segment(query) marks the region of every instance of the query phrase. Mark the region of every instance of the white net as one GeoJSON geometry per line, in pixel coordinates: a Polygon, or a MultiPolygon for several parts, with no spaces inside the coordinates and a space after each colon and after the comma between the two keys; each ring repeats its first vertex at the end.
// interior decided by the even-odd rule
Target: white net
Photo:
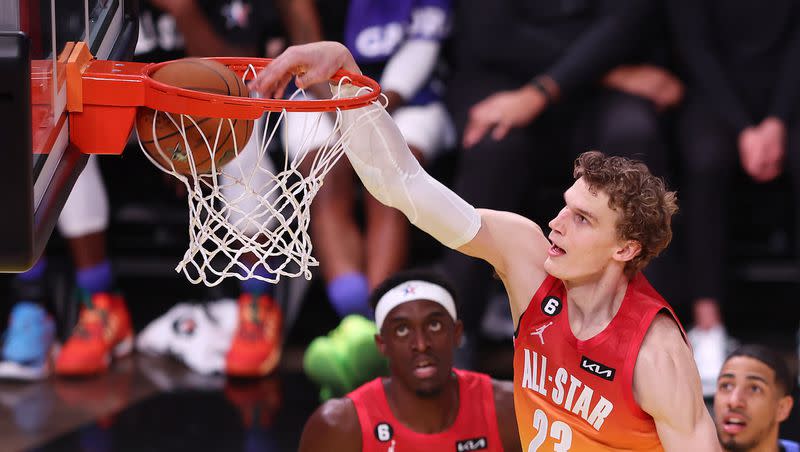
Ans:
{"type": "MultiPolygon", "coordinates": [[[[156,111],[147,120],[148,134],[137,128],[137,138],[144,153],[155,166],[180,180],[188,191],[189,225],[189,247],[175,269],[193,283],[214,286],[229,277],[244,279],[254,278],[275,283],[282,277],[311,277],[311,268],[319,264],[313,256],[310,233],[311,203],[321,187],[325,176],[343,155],[346,132],[342,130],[341,110],[324,113],[290,113],[284,112],[268,112],[257,121],[249,141],[236,139],[242,135],[242,123],[231,119],[201,118],[156,111]],[[215,157],[226,152],[236,156],[219,168],[215,157]]],[[[291,98],[305,95],[298,91],[291,98]]]]}

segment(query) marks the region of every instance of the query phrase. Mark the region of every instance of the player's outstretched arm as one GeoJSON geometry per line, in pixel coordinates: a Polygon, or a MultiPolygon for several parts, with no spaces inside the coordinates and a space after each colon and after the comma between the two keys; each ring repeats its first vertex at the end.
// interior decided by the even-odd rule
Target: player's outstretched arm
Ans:
{"type": "MultiPolygon", "coordinates": [[[[404,138],[389,114],[378,103],[359,109],[342,111],[342,128],[347,156],[365,186],[374,197],[384,204],[402,211],[412,223],[449,247],[488,261],[503,278],[510,293],[512,311],[516,322],[545,275],[543,268],[549,243],[538,226],[523,217],[505,212],[479,211],[425,172],[408,148],[404,138]]],[[[283,90],[292,74],[301,74],[297,81],[307,85],[327,80],[339,69],[358,71],[357,66],[348,50],[339,43],[321,42],[292,47],[265,68],[251,84],[251,88],[268,95],[283,90]]],[[[338,94],[345,97],[356,96],[358,88],[344,84],[338,94]]]]}
{"type": "Polygon", "coordinates": [[[654,320],[643,341],[634,370],[633,387],[635,397],[642,409],[654,418],[659,437],[666,451],[673,452],[693,450],[717,452],[721,450],[712,419],[703,402],[700,378],[690,351],[674,321],[665,315],[659,314],[654,320]]]}
{"type": "Polygon", "coordinates": [[[298,448],[299,452],[328,452],[332,450],[346,452],[358,452],[362,450],[360,425],[355,407],[350,399],[344,398],[328,400],[314,412],[305,425],[298,448]]]}
{"type": "MultiPolygon", "coordinates": [[[[356,110],[342,111],[342,128],[345,132],[345,150],[352,165],[364,185],[377,200],[404,213],[410,222],[435,238],[444,245],[474,257],[484,259],[494,266],[509,291],[514,318],[518,320],[536,289],[545,277],[543,266],[550,245],[539,227],[530,220],[512,213],[477,209],[428,174],[409,150],[404,138],[389,114],[378,103],[356,110]]],[[[349,97],[356,94],[356,86],[341,87],[341,95],[349,97]]]]}

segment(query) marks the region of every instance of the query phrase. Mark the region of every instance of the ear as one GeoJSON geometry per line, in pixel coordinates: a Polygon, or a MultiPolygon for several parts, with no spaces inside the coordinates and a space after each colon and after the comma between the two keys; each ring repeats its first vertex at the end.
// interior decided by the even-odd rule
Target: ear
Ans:
{"type": "Polygon", "coordinates": [[[619,247],[612,257],[619,262],[628,262],[635,258],[636,256],[640,254],[642,248],[640,242],[633,240],[627,240],[622,243],[620,249],[619,247]]]}
{"type": "Polygon", "coordinates": [[[456,349],[461,346],[463,334],[463,323],[460,319],[455,321],[454,332],[454,345],[456,349]]]}
{"type": "Polygon", "coordinates": [[[383,355],[383,356],[388,358],[387,354],[386,345],[380,333],[376,333],[374,337],[375,338],[375,342],[379,352],[383,355]]]}
{"type": "Polygon", "coordinates": [[[782,422],[788,418],[792,408],[793,404],[793,398],[791,395],[787,395],[779,399],[776,414],[778,424],[782,422]]]}

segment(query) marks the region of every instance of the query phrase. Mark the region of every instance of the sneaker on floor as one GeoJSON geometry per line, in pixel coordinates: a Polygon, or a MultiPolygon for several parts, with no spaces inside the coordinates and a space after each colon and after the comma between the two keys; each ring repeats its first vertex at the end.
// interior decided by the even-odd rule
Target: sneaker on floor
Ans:
{"type": "Polygon", "coordinates": [[[53,320],[40,305],[29,302],[20,302],[15,305],[12,310],[8,327],[2,347],[2,354],[0,358],[0,378],[24,380],[38,380],[46,378],[50,372],[50,362],[51,352],[54,346],[55,328],[53,320]]]}
{"type": "Polygon", "coordinates": [[[112,359],[124,356],[130,353],[133,347],[133,336],[130,318],[123,297],[117,294],[99,293],[92,296],[90,300],[82,308],[78,323],[62,349],[56,361],[55,371],[59,375],[79,376],[97,374],[107,370],[112,359]]]}
{"type": "Polygon", "coordinates": [[[172,341],[172,336],[180,331],[185,331],[187,325],[181,319],[187,318],[191,316],[194,310],[193,305],[188,303],[179,303],[173,307],[164,314],[151,322],[136,335],[135,344],[137,351],[156,356],[169,354],[169,346],[172,341]]]}
{"type": "Polygon", "coordinates": [[[165,314],[152,322],[139,334],[136,341],[138,350],[155,355],[171,355],[195,372],[205,375],[225,372],[225,358],[234,335],[237,312],[237,304],[235,300],[229,299],[207,305],[182,303],[174,307],[165,314]]]}
{"type": "Polygon", "coordinates": [[[241,294],[238,303],[238,326],[231,345],[226,357],[226,372],[229,376],[240,377],[260,377],[268,374],[274,370],[280,360],[282,343],[282,313],[280,308],[272,297],[265,295],[255,297],[250,294],[241,294]]]}
{"type": "Polygon", "coordinates": [[[728,352],[730,340],[727,335],[725,328],[721,325],[707,330],[702,330],[696,327],[689,330],[687,335],[692,347],[695,361],[700,375],[703,393],[704,397],[712,397],[716,391],[716,384],[718,376],[728,352]]]}

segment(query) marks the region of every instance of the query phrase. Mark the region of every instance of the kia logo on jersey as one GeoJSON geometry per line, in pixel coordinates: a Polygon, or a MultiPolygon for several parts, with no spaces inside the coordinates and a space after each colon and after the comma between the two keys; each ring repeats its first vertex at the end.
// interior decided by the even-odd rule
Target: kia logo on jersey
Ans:
{"type": "Polygon", "coordinates": [[[613,381],[615,373],[615,369],[609,367],[597,362],[590,359],[584,356],[582,356],[580,364],[581,368],[586,371],[609,381],[613,381]]]}
{"type": "Polygon", "coordinates": [[[456,444],[456,452],[463,452],[480,450],[487,449],[487,441],[485,437],[479,437],[481,438],[476,438],[458,441],[456,444]]]}

